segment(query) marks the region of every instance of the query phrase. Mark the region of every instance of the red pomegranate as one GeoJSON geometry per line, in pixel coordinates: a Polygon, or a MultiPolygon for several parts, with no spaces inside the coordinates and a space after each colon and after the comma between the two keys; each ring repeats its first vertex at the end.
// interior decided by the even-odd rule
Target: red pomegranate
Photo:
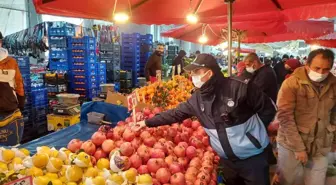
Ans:
{"type": "Polygon", "coordinates": [[[177,134],[177,129],[171,127],[166,131],[168,132],[168,136],[172,138],[174,138],[177,134]]]}
{"type": "Polygon", "coordinates": [[[106,158],[107,157],[107,153],[106,153],[100,148],[98,148],[94,154],[94,156],[97,161],[101,158],[106,158]]]}
{"type": "Polygon", "coordinates": [[[123,156],[127,156],[128,157],[132,155],[134,153],[134,149],[131,143],[129,142],[124,142],[124,143],[120,145],[120,151],[123,156]]]}
{"type": "Polygon", "coordinates": [[[180,157],[179,159],[178,157],[178,162],[184,169],[188,166],[189,160],[185,157],[180,157]]]}
{"type": "Polygon", "coordinates": [[[110,153],[115,147],[114,141],[109,139],[105,140],[102,144],[102,150],[106,153],[110,153]]]}
{"type": "Polygon", "coordinates": [[[165,158],[165,162],[169,165],[174,164],[172,163],[177,162],[177,157],[170,155],[165,158]]]}
{"type": "Polygon", "coordinates": [[[125,130],[123,134],[123,139],[128,142],[131,142],[135,137],[135,133],[130,129],[125,129],[125,130]]]}
{"type": "Polygon", "coordinates": [[[112,128],[108,125],[103,125],[99,127],[98,131],[101,132],[106,133],[112,128]]]}
{"type": "Polygon", "coordinates": [[[162,168],[158,169],[155,176],[157,180],[161,183],[168,183],[171,177],[171,175],[170,171],[166,168],[162,168]]]}
{"type": "Polygon", "coordinates": [[[139,148],[139,147],[142,143],[141,139],[137,137],[135,138],[131,141],[131,145],[132,143],[133,148],[139,148]]]}
{"type": "Polygon", "coordinates": [[[131,167],[135,168],[139,168],[142,164],[142,160],[140,156],[137,154],[133,154],[130,158],[131,167]]]}
{"type": "Polygon", "coordinates": [[[210,182],[211,178],[210,175],[204,172],[200,172],[197,176],[197,179],[199,179],[206,182],[210,182]]]}
{"type": "Polygon", "coordinates": [[[139,174],[148,174],[149,172],[147,168],[147,165],[142,165],[137,169],[139,170],[137,170],[139,174]]]}
{"type": "Polygon", "coordinates": [[[146,107],[146,108],[143,109],[143,114],[148,117],[151,113],[152,114],[151,110],[150,109],[146,107]]]}
{"type": "Polygon", "coordinates": [[[156,173],[158,170],[159,169],[161,168],[161,165],[158,159],[149,159],[147,163],[147,168],[150,173],[156,173]]]}
{"type": "Polygon", "coordinates": [[[186,156],[190,159],[192,159],[197,156],[196,149],[194,146],[188,146],[186,150],[186,156]]]}
{"type": "Polygon", "coordinates": [[[160,138],[159,142],[155,143],[153,147],[154,149],[158,149],[162,150],[166,155],[168,152],[167,148],[164,143],[167,141],[163,141],[161,139],[160,138]],[[163,142],[160,142],[160,139],[161,141],[163,142]]]}
{"type": "Polygon", "coordinates": [[[189,147],[187,146],[189,146],[187,142],[182,142],[178,143],[179,146],[183,146],[185,149],[189,147]]]}
{"type": "Polygon", "coordinates": [[[99,132],[95,132],[92,136],[91,139],[93,143],[97,146],[101,146],[102,144],[106,139],[106,135],[102,132],[98,131],[99,132]]]}
{"type": "Polygon", "coordinates": [[[177,144],[181,142],[182,140],[181,135],[178,133],[174,138],[174,143],[177,144]]]}
{"type": "Polygon", "coordinates": [[[186,151],[184,147],[180,145],[179,145],[174,148],[174,152],[177,157],[185,157],[186,153],[186,151]]]}
{"type": "Polygon", "coordinates": [[[182,124],[186,127],[187,127],[191,128],[192,124],[192,120],[191,119],[187,119],[183,121],[182,124]]]}
{"type": "Polygon", "coordinates": [[[176,163],[173,163],[169,165],[169,169],[172,175],[173,174],[178,173],[182,171],[180,165],[181,164],[179,164],[175,162],[176,163]]]}
{"type": "Polygon", "coordinates": [[[76,153],[81,147],[83,143],[81,140],[77,139],[73,139],[68,143],[67,147],[71,152],[76,153]]]}
{"type": "Polygon", "coordinates": [[[160,158],[164,159],[165,157],[165,152],[164,154],[163,150],[159,149],[152,149],[151,154],[151,158],[160,158]]]}
{"type": "Polygon", "coordinates": [[[201,125],[199,121],[196,120],[192,122],[192,126],[193,130],[197,130],[201,125]]]}
{"type": "Polygon", "coordinates": [[[106,139],[110,139],[113,140],[114,139],[113,136],[113,129],[109,129],[111,130],[107,131],[106,135],[106,139]]]}
{"type": "Polygon", "coordinates": [[[170,179],[170,181],[171,185],[185,185],[186,180],[184,174],[180,173],[175,173],[177,174],[172,175],[170,179]]]}
{"type": "Polygon", "coordinates": [[[204,147],[202,142],[200,140],[193,136],[193,137],[190,138],[190,142],[189,143],[190,145],[195,147],[196,148],[203,148],[204,147]]]}
{"type": "Polygon", "coordinates": [[[153,147],[156,142],[156,139],[152,136],[148,138],[145,138],[144,140],[144,144],[149,147],[153,147]]]}
{"type": "Polygon", "coordinates": [[[151,137],[151,134],[147,131],[143,131],[142,133],[141,131],[140,138],[144,140],[145,139],[151,137]]]}
{"type": "Polygon", "coordinates": [[[81,149],[83,149],[85,152],[86,153],[90,155],[93,155],[95,153],[96,149],[96,147],[94,143],[90,140],[86,141],[82,144],[81,149]]]}
{"type": "Polygon", "coordinates": [[[152,111],[154,115],[158,114],[162,112],[162,109],[158,107],[155,107],[152,111]]]}

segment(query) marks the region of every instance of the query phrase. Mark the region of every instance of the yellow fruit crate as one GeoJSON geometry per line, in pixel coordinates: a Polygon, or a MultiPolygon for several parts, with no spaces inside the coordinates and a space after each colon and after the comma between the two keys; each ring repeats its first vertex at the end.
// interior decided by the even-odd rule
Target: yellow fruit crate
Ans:
{"type": "Polygon", "coordinates": [[[69,116],[71,115],[61,115],[49,114],[48,116],[47,114],[48,127],[48,131],[57,131],[72,125],[76,124],[80,122],[80,114],[69,116]]]}

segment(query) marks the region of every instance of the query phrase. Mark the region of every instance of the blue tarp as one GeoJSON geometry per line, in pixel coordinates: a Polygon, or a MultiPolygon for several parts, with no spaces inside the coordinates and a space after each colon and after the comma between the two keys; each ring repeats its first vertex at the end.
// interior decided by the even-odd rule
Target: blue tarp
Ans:
{"type": "Polygon", "coordinates": [[[100,113],[105,114],[106,120],[111,121],[115,125],[118,121],[126,119],[129,115],[127,108],[115,105],[102,102],[89,102],[82,105],[81,110],[81,121],[80,123],[50,134],[40,138],[21,145],[20,144],[19,148],[27,148],[32,154],[36,153],[36,148],[39,146],[45,146],[54,147],[57,149],[64,147],[66,147],[69,141],[76,138],[82,140],[87,140],[91,138],[91,136],[99,127],[98,125],[88,124],[87,121],[87,113],[92,112],[96,112],[100,113]]]}

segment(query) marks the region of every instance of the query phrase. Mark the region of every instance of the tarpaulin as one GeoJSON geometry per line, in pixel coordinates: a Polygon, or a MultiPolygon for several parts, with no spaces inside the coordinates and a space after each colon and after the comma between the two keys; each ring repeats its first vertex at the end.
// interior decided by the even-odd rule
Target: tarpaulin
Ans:
{"type": "Polygon", "coordinates": [[[306,44],[315,45],[323,46],[325,47],[336,48],[336,32],[334,33],[333,33],[323,36],[320,37],[315,39],[305,40],[306,44]]]}
{"type": "MultiPolygon", "coordinates": [[[[196,0],[192,1],[188,0],[33,0],[37,13],[63,16],[74,17],[112,21],[113,12],[128,12],[131,16],[131,22],[139,24],[186,24],[185,18],[189,12],[196,12],[202,23],[214,23],[210,19],[220,17],[226,22],[227,10],[227,4],[222,0],[196,0]]],[[[253,17],[253,14],[259,14],[253,18],[265,18],[269,19],[280,16],[286,21],[301,20],[306,20],[311,18],[332,17],[336,17],[336,4],[335,0],[241,0],[233,2],[233,19],[238,19],[248,21],[248,17],[253,17]]]]}
{"type": "MultiPolygon", "coordinates": [[[[283,41],[315,38],[325,34],[333,32],[334,28],[334,25],[332,21],[299,21],[287,22],[261,21],[253,21],[249,22],[233,22],[232,26],[235,31],[233,31],[233,39],[237,41],[237,30],[243,32],[241,39],[241,43],[262,43],[283,41]]],[[[226,40],[227,33],[226,32],[227,24],[198,24],[194,25],[184,25],[177,28],[172,29],[165,32],[161,33],[161,36],[174,38],[191,42],[198,43],[198,40],[201,35],[204,34],[208,37],[207,45],[217,45],[226,40]]]]}
{"type": "Polygon", "coordinates": [[[45,146],[54,147],[57,149],[64,147],[66,147],[70,140],[77,138],[84,141],[90,139],[92,134],[97,131],[100,126],[87,123],[87,113],[92,112],[97,112],[105,114],[106,118],[114,123],[114,125],[121,120],[125,120],[129,115],[127,108],[120,106],[115,105],[102,102],[90,102],[82,105],[81,112],[81,123],[66,128],[62,130],[58,131],[37,139],[21,145],[20,144],[19,148],[27,148],[32,154],[36,153],[36,148],[40,146],[45,146]]]}

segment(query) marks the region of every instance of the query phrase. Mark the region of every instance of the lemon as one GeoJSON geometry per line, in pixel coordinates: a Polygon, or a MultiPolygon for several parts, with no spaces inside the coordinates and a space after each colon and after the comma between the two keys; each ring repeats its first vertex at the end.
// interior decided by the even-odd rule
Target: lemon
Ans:
{"type": "Polygon", "coordinates": [[[68,182],[67,181],[67,180],[65,176],[62,176],[58,178],[64,183],[68,182]]]}
{"type": "Polygon", "coordinates": [[[68,180],[68,181],[72,182],[76,182],[80,180],[82,178],[83,174],[83,172],[81,168],[77,166],[69,166],[66,170],[66,177],[68,180]]]}
{"type": "Polygon", "coordinates": [[[0,172],[4,172],[8,170],[7,164],[0,161],[0,172]]]}
{"type": "Polygon", "coordinates": [[[24,155],[29,156],[30,155],[30,151],[25,148],[20,148],[22,149],[19,149],[24,155]]]}
{"type": "Polygon", "coordinates": [[[113,174],[109,177],[109,181],[110,180],[115,183],[119,185],[123,184],[124,182],[124,180],[122,176],[117,174],[113,174]]]}
{"type": "Polygon", "coordinates": [[[23,161],[22,158],[16,157],[12,160],[13,165],[14,164],[22,164],[23,161]]]}
{"type": "Polygon", "coordinates": [[[85,171],[84,176],[85,177],[96,177],[97,176],[99,171],[98,170],[98,169],[91,167],[90,167],[85,171]]]}
{"type": "Polygon", "coordinates": [[[138,176],[138,184],[152,184],[153,182],[152,183],[152,178],[149,174],[146,174],[138,176]]]}
{"type": "Polygon", "coordinates": [[[67,185],[77,185],[77,183],[73,182],[68,182],[67,185]]]}
{"type": "Polygon", "coordinates": [[[35,177],[39,176],[43,176],[43,172],[40,168],[34,167],[31,168],[27,170],[27,175],[34,176],[35,177]]]}
{"type": "Polygon", "coordinates": [[[52,158],[54,157],[50,158],[48,163],[46,167],[47,171],[52,172],[57,172],[61,170],[63,165],[63,161],[62,160],[58,158],[52,158]]]}
{"type": "Polygon", "coordinates": [[[15,156],[15,152],[11,150],[7,149],[4,149],[2,152],[2,158],[4,162],[10,162],[15,156]]]}
{"type": "Polygon", "coordinates": [[[55,149],[51,149],[49,155],[49,157],[55,157],[56,158],[58,156],[59,152],[55,149]]]}
{"type": "Polygon", "coordinates": [[[58,175],[55,173],[46,173],[45,176],[53,180],[56,179],[58,179],[58,175]]]}
{"type": "Polygon", "coordinates": [[[103,177],[99,176],[98,176],[93,179],[93,183],[96,185],[105,185],[105,179],[103,177]]]}
{"type": "Polygon", "coordinates": [[[37,153],[44,153],[48,155],[49,156],[51,148],[50,150],[50,147],[46,146],[40,146],[42,147],[37,147],[37,153]]]}
{"type": "Polygon", "coordinates": [[[52,183],[52,185],[62,185],[63,184],[61,180],[59,179],[55,179],[51,181],[52,183]]]}
{"type": "Polygon", "coordinates": [[[129,182],[134,183],[136,182],[137,170],[133,168],[130,169],[124,172],[124,176],[129,182]]]}
{"type": "Polygon", "coordinates": [[[36,177],[34,180],[34,184],[37,185],[49,185],[47,184],[51,181],[48,177],[44,176],[38,176],[40,177],[36,177]]]}
{"type": "Polygon", "coordinates": [[[46,167],[47,163],[48,165],[49,158],[47,154],[43,153],[39,153],[35,154],[32,158],[32,161],[34,166],[39,168],[43,168],[46,167]]]}
{"type": "Polygon", "coordinates": [[[109,165],[109,160],[104,158],[102,158],[98,160],[97,165],[96,165],[98,169],[103,170],[105,167],[105,169],[109,169],[110,163],[109,165]]]}

